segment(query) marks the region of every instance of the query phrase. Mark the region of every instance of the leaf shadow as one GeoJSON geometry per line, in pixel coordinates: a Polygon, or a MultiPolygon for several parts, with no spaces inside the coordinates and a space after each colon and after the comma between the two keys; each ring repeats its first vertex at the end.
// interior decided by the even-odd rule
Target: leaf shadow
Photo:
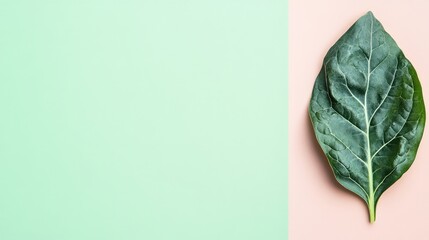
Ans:
{"type": "Polygon", "coordinates": [[[367,206],[365,201],[357,195],[347,189],[340,184],[336,179],[326,157],[315,136],[309,114],[306,111],[305,121],[307,126],[306,128],[306,136],[310,143],[310,146],[315,150],[315,154],[317,155],[315,163],[323,174],[325,182],[334,189],[350,196],[351,196],[359,201],[366,210],[367,206]]]}

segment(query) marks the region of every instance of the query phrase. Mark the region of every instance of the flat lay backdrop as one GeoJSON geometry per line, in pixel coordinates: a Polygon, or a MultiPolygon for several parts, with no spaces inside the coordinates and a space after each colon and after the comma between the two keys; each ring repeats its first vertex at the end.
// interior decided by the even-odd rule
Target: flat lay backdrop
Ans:
{"type": "Polygon", "coordinates": [[[0,0],[0,240],[160,240],[282,240],[287,238],[287,7],[284,0],[231,1],[169,0],[0,0]]]}
{"type": "Polygon", "coordinates": [[[412,0],[408,1],[390,0],[373,1],[369,0],[356,1],[332,0],[317,1],[309,0],[289,0],[289,140],[289,234],[290,240],[328,239],[332,240],[385,239],[395,240],[410,239],[426,239],[428,235],[429,197],[429,132],[427,126],[416,160],[407,173],[380,197],[377,209],[377,221],[370,226],[366,206],[362,200],[345,190],[335,181],[327,162],[315,139],[308,115],[308,107],[315,78],[320,70],[323,58],[328,50],[345,31],[361,16],[371,10],[397,42],[418,72],[427,106],[429,105],[429,27],[428,2],[423,0],[412,0]]]}

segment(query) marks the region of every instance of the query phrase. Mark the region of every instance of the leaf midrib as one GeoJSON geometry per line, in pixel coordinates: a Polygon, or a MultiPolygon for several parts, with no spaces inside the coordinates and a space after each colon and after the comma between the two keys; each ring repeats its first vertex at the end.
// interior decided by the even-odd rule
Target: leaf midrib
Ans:
{"type": "Polygon", "coordinates": [[[373,17],[374,16],[370,15],[370,19],[371,23],[370,28],[370,44],[368,61],[367,70],[367,84],[365,93],[364,98],[364,110],[366,125],[366,134],[365,134],[367,145],[366,149],[368,176],[368,185],[369,191],[368,195],[369,195],[368,203],[369,205],[374,204],[374,192],[373,179],[372,166],[372,162],[369,132],[369,126],[370,124],[368,115],[367,100],[367,95],[370,83],[371,74],[372,72],[370,68],[371,68],[371,61],[373,49],[373,17]]]}

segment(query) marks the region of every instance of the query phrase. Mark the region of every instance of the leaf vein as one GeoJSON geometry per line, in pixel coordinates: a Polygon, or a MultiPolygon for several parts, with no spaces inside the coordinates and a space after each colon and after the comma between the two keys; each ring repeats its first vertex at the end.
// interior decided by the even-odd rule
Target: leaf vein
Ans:
{"type": "Polygon", "coordinates": [[[393,84],[395,80],[398,67],[399,63],[399,61],[397,61],[397,67],[396,67],[390,84],[389,85],[388,91],[387,92],[382,101],[377,107],[374,111],[372,115],[369,120],[369,122],[370,124],[374,116],[379,109],[385,101],[391,90],[393,84]]]}

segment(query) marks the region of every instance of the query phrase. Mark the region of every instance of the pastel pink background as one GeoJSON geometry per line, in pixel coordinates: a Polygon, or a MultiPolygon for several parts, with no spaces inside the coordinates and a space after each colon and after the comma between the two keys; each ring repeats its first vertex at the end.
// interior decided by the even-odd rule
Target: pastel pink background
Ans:
{"type": "Polygon", "coordinates": [[[429,104],[429,2],[425,0],[361,0],[357,1],[343,0],[289,0],[289,145],[289,232],[290,240],[311,240],[315,239],[344,240],[380,239],[399,240],[429,240],[429,148],[429,130],[427,125],[416,160],[408,172],[381,196],[377,209],[377,218],[374,224],[369,223],[367,208],[363,201],[337,184],[333,176],[326,160],[315,139],[308,115],[308,106],[314,81],[321,67],[323,57],[340,36],[362,15],[371,10],[397,42],[417,70],[422,84],[427,107],[429,104]]]}

